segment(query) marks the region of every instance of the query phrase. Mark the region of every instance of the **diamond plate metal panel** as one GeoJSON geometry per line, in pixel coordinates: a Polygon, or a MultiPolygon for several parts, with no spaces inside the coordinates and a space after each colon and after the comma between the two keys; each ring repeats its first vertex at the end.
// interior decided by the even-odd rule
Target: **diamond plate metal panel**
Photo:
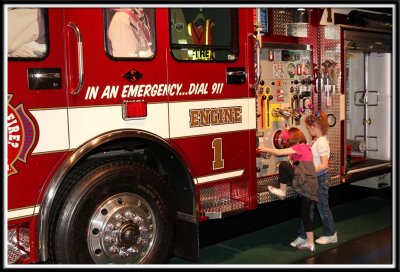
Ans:
{"type": "Polygon", "coordinates": [[[292,23],[293,13],[293,11],[288,9],[273,9],[272,14],[273,35],[277,35],[286,36],[286,26],[288,23],[292,23]]]}
{"type": "Polygon", "coordinates": [[[305,38],[309,36],[309,24],[303,24],[305,23],[300,24],[296,23],[289,23],[288,25],[287,23],[286,34],[287,36],[300,37],[305,38]]]}
{"type": "Polygon", "coordinates": [[[202,188],[200,190],[200,197],[201,205],[210,205],[209,203],[217,202],[222,199],[225,199],[230,198],[230,184],[226,183],[224,184],[220,184],[208,187],[202,188]]]}
{"type": "Polygon", "coordinates": [[[288,36],[297,37],[308,37],[310,32],[310,28],[309,24],[300,24],[293,21],[295,9],[273,9],[272,14],[272,24],[273,26],[272,31],[272,35],[288,36]]]}
{"type": "Polygon", "coordinates": [[[331,178],[330,187],[336,186],[341,184],[341,178],[340,176],[336,176],[331,178]]]}
{"type": "Polygon", "coordinates": [[[200,190],[201,212],[212,219],[215,218],[222,218],[223,214],[229,214],[229,212],[243,210],[245,207],[248,200],[247,193],[247,188],[237,188],[232,191],[232,184],[227,183],[212,185],[208,187],[202,188],[200,190]]]}
{"type": "Polygon", "coordinates": [[[221,199],[216,202],[208,203],[204,203],[206,204],[202,205],[202,209],[203,213],[211,219],[220,218],[224,217],[223,214],[235,214],[230,212],[235,211],[243,212],[245,207],[245,203],[243,202],[230,199],[221,199]]]}
{"type": "MultiPolygon", "coordinates": [[[[278,200],[280,200],[278,197],[272,194],[268,191],[268,185],[271,185],[275,187],[279,187],[279,183],[277,182],[278,178],[278,176],[272,176],[270,177],[266,177],[257,179],[257,202],[258,204],[262,204],[278,200]]],[[[287,193],[287,198],[293,198],[297,196],[297,194],[295,190],[290,186],[288,186],[287,193]]]]}
{"type": "Polygon", "coordinates": [[[29,244],[29,229],[24,228],[20,228],[18,229],[12,229],[8,231],[8,254],[7,258],[8,264],[12,264],[22,257],[27,257],[30,249],[29,244]]]}
{"type": "MultiPolygon", "coordinates": [[[[329,128],[327,135],[327,137],[330,143],[331,155],[329,162],[329,169],[332,176],[331,186],[338,185],[340,184],[340,158],[342,151],[340,145],[341,141],[340,126],[340,116],[341,82],[342,79],[340,51],[341,46],[340,41],[340,26],[322,26],[321,29],[320,48],[321,52],[321,64],[328,63],[330,64],[328,69],[328,66],[321,65],[321,74],[323,74],[325,78],[328,77],[330,82],[330,87],[324,85],[322,90],[321,105],[321,109],[325,111],[328,114],[332,114],[336,118],[336,122],[335,126],[329,128]]],[[[319,97],[315,97],[316,101],[319,97]]],[[[317,96],[319,94],[313,94],[317,96]]]]}

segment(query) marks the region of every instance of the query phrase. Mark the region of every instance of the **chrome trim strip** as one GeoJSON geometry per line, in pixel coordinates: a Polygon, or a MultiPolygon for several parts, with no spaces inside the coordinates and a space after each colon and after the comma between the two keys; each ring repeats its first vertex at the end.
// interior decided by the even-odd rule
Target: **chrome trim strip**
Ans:
{"type": "Polygon", "coordinates": [[[385,164],[380,164],[368,167],[352,170],[348,171],[347,174],[352,174],[364,171],[373,169],[385,166],[389,166],[392,164],[390,163],[383,163],[385,164]]]}
{"type": "Polygon", "coordinates": [[[177,214],[177,218],[181,220],[186,221],[193,223],[197,223],[197,217],[192,215],[179,212],[177,214]]]}
{"type": "Polygon", "coordinates": [[[239,177],[243,175],[244,171],[244,169],[239,169],[241,170],[236,170],[228,172],[222,173],[200,177],[194,178],[196,179],[198,184],[210,182],[213,182],[225,179],[239,177]]]}

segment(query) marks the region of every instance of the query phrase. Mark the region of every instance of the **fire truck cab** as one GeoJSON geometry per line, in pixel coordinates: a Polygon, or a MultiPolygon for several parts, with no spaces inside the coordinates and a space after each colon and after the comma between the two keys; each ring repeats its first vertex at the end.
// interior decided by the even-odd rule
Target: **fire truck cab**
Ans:
{"type": "MultiPolygon", "coordinates": [[[[294,126],[306,131],[303,122],[305,116],[315,110],[327,112],[330,122],[329,139],[331,146],[330,170],[332,177],[331,186],[372,176],[379,177],[379,188],[390,186],[391,161],[391,130],[390,97],[392,92],[391,47],[391,25],[351,25],[325,20],[327,9],[267,8],[155,8],[124,5],[107,7],[51,7],[9,6],[5,9],[8,57],[7,68],[7,102],[8,178],[7,183],[8,263],[117,264],[166,263],[173,255],[195,261],[199,254],[198,224],[205,220],[222,218],[255,209],[259,205],[278,200],[266,187],[277,182],[278,165],[288,157],[256,156],[256,148],[261,145],[282,148],[281,133],[285,127],[294,126]]],[[[346,11],[329,9],[330,16],[346,11]]],[[[290,187],[288,197],[296,197],[296,192],[290,187]]]]}

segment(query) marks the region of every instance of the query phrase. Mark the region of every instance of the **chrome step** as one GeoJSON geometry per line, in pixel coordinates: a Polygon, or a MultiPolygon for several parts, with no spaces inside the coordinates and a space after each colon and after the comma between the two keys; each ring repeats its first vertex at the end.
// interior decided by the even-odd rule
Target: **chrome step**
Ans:
{"type": "MultiPolygon", "coordinates": [[[[274,195],[269,192],[268,187],[270,185],[278,188],[279,186],[277,182],[277,178],[275,177],[268,177],[266,178],[259,178],[257,181],[257,204],[261,204],[268,203],[273,201],[280,200],[279,197],[278,197],[274,195]]],[[[294,190],[292,186],[288,186],[287,193],[287,199],[296,197],[297,195],[296,191],[294,190]]]]}
{"type": "Polygon", "coordinates": [[[208,202],[202,203],[202,211],[204,215],[209,217],[209,219],[219,219],[223,218],[242,213],[245,211],[245,204],[244,202],[232,199],[219,199],[217,200],[212,202],[208,202]]]}
{"type": "MultiPolygon", "coordinates": [[[[268,203],[273,201],[280,200],[277,196],[272,194],[266,189],[265,191],[261,191],[257,189],[257,204],[261,204],[268,203]]],[[[296,197],[297,195],[296,191],[290,186],[289,186],[287,190],[287,195],[286,199],[288,199],[296,197]]]]}

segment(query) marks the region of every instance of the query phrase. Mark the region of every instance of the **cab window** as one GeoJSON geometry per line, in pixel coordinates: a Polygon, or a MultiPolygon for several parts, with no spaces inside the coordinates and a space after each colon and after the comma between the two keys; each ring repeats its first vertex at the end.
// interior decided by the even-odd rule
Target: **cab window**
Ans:
{"type": "Polygon", "coordinates": [[[146,59],[154,57],[156,45],[155,44],[155,10],[152,8],[125,8],[112,8],[104,10],[106,38],[106,50],[109,56],[116,58],[133,58],[146,59]]]}
{"type": "Polygon", "coordinates": [[[7,21],[8,25],[7,32],[7,47],[8,57],[12,59],[41,59],[47,56],[48,51],[47,10],[38,8],[7,8],[7,21]]]}
{"type": "Polygon", "coordinates": [[[170,21],[171,43],[172,54],[177,60],[186,61],[226,61],[235,61],[238,55],[237,44],[238,44],[237,27],[237,10],[226,8],[172,8],[170,11],[170,21]]]}

